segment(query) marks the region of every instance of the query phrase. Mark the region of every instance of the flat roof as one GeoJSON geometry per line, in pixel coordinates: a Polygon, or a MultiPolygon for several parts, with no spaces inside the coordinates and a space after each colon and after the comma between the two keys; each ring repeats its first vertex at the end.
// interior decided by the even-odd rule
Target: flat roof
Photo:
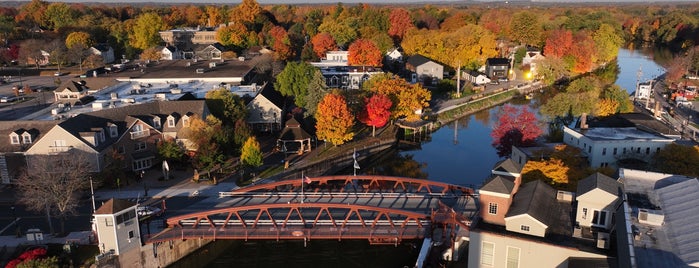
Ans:
{"type": "Polygon", "coordinates": [[[699,181],[695,178],[685,176],[627,169],[619,170],[621,183],[623,183],[628,205],[631,210],[629,215],[625,215],[632,225],[630,232],[634,233],[633,246],[637,267],[683,267],[699,264],[699,199],[696,198],[696,194],[699,190],[699,181]],[[664,217],[662,223],[654,224],[639,221],[638,216],[641,209],[651,211],[655,214],[659,213],[664,217]]]}
{"type": "Polygon", "coordinates": [[[635,127],[601,127],[597,128],[593,128],[578,130],[581,134],[593,140],[673,140],[673,139],[657,134],[641,130],[635,127]]]}
{"type": "Polygon", "coordinates": [[[208,61],[200,60],[196,61],[189,59],[184,59],[180,60],[163,60],[151,62],[145,65],[136,63],[126,63],[123,71],[111,73],[98,74],[99,77],[112,77],[118,80],[137,80],[141,81],[151,79],[156,79],[161,80],[168,79],[181,81],[192,80],[219,79],[222,82],[242,81],[252,70],[255,64],[253,60],[246,60],[242,61],[236,60],[212,60],[208,61]],[[197,72],[198,69],[203,69],[204,72],[197,72]]]}

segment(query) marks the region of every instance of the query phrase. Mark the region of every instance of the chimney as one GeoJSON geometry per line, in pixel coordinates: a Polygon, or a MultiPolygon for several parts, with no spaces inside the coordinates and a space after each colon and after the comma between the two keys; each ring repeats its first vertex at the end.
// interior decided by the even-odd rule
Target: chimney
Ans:
{"type": "Polygon", "coordinates": [[[580,128],[583,129],[587,129],[588,127],[586,120],[587,122],[587,113],[582,113],[580,120],[581,124],[580,122],[580,128]]]}
{"type": "Polygon", "coordinates": [[[660,106],[660,102],[655,102],[654,116],[657,118],[659,118],[661,115],[660,106]]]}

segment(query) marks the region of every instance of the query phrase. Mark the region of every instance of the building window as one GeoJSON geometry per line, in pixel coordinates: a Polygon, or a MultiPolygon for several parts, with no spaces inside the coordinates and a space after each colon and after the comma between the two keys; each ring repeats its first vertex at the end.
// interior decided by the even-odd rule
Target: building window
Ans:
{"type": "Polygon", "coordinates": [[[597,225],[604,226],[606,223],[607,211],[600,211],[594,210],[593,213],[593,218],[592,223],[593,225],[597,225]]]}
{"type": "Polygon", "coordinates": [[[103,142],[104,142],[106,137],[105,138],[105,133],[102,131],[99,132],[100,137],[100,141],[103,142]]]}
{"type": "Polygon", "coordinates": [[[509,268],[519,268],[520,250],[519,248],[511,247],[507,247],[507,262],[506,267],[509,268]]]}
{"type": "Polygon", "coordinates": [[[105,226],[113,226],[113,219],[111,218],[105,218],[105,226]]]}
{"type": "Polygon", "coordinates": [[[588,211],[588,209],[586,208],[582,208],[582,213],[581,217],[582,219],[586,219],[588,211]]]}
{"type": "Polygon", "coordinates": [[[117,153],[122,154],[122,155],[125,154],[125,149],[123,145],[119,146],[117,148],[117,153]]]}
{"type": "Polygon", "coordinates": [[[647,147],[646,150],[646,155],[650,154],[650,147],[647,147]]]}
{"type": "Polygon", "coordinates": [[[115,125],[113,125],[109,127],[110,131],[110,137],[112,138],[116,138],[118,134],[117,126],[115,125]]]}
{"type": "Polygon", "coordinates": [[[617,155],[617,148],[614,148],[613,151],[613,155],[617,155]]]}
{"type": "Polygon", "coordinates": [[[591,148],[591,145],[588,149],[588,153],[591,153],[592,146],[591,148]]]}
{"type": "Polygon", "coordinates": [[[11,140],[11,144],[20,144],[19,138],[16,134],[12,133],[14,134],[10,135],[11,140]]]}
{"type": "Polygon", "coordinates": [[[188,127],[189,125],[189,117],[187,116],[185,116],[182,118],[183,126],[188,127]]]}
{"type": "Polygon", "coordinates": [[[170,116],[170,118],[169,116],[167,120],[168,124],[168,127],[175,127],[175,121],[174,117],[170,116]]]}
{"type": "Polygon", "coordinates": [[[659,153],[660,151],[660,147],[658,147],[657,146],[656,151],[655,153],[659,153]]]}
{"type": "Polygon", "coordinates": [[[626,150],[627,152],[626,148],[623,148],[623,149],[622,153],[625,154],[626,154],[626,150]]]}
{"type": "Polygon", "coordinates": [[[603,148],[602,153],[602,155],[606,155],[606,148],[603,148]]]}
{"type": "Polygon", "coordinates": [[[152,167],[152,159],[148,158],[150,159],[134,160],[132,163],[132,167],[134,171],[138,171],[147,169],[151,167],[152,167]]]}
{"type": "Polygon", "coordinates": [[[641,148],[639,146],[636,150],[636,153],[640,153],[641,148]]]}
{"type": "Polygon", "coordinates": [[[481,260],[481,264],[484,265],[489,266],[493,266],[494,264],[494,244],[489,242],[482,242],[481,260]]]}
{"type": "Polygon", "coordinates": [[[146,149],[147,148],[147,144],[144,142],[138,142],[134,144],[134,151],[141,151],[146,149]]]}
{"type": "Polygon", "coordinates": [[[520,228],[523,232],[524,231],[529,232],[530,230],[530,226],[525,225],[521,225],[520,228]]]}
{"type": "Polygon", "coordinates": [[[498,214],[497,213],[498,208],[498,204],[496,203],[489,203],[488,213],[494,215],[498,214]]]}
{"type": "Polygon", "coordinates": [[[161,128],[161,124],[160,119],[159,117],[154,117],[153,122],[154,127],[157,128],[161,128]]]}

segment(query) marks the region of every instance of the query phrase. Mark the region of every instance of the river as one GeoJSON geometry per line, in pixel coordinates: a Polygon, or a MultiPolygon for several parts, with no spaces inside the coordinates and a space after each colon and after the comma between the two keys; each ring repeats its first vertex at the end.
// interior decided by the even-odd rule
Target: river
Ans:
{"type": "MultiPolygon", "coordinates": [[[[171,267],[333,267],[401,267],[414,265],[421,241],[409,241],[397,246],[371,246],[365,241],[311,241],[305,248],[303,242],[289,241],[252,241],[244,242],[218,241],[178,262],[171,267]],[[217,255],[216,251],[223,252],[217,255]]],[[[406,175],[455,184],[479,186],[488,177],[494,164],[500,159],[492,145],[490,134],[501,106],[497,106],[462,118],[442,127],[431,134],[429,140],[421,144],[419,148],[400,152],[365,162],[372,163],[382,162],[382,165],[368,165],[359,170],[364,172],[381,173],[399,173],[385,175],[406,175]]],[[[635,88],[640,67],[642,82],[657,77],[665,70],[654,62],[649,51],[635,51],[620,49],[618,58],[619,72],[616,83],[631,93],[635,88]]],[[[519,106],[525,105],[536,111],[532,101],[519,99],[510,103],[519,106]]]]}

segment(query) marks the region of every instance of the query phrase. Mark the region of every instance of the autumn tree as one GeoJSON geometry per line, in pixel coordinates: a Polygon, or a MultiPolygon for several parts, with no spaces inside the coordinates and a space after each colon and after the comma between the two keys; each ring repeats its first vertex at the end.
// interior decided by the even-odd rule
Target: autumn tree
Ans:
{"type": "Polygon", "coordinates": [[[352,128],[354,124],[354,118],[349,109],[345,98],[336,91],[325,96],[318,105],[318,109],[315,116],[317,122],[316,125],[318,139],[324,140],[336,145],[340,145],[348,141],[353,139],[354,135],[352,128]]]}
{"type": "Polygon", "coordinates": [[[262,11],[262,9],[258,3],[254,0],[243,0],[241,3],[231,10],[229,17],[233,19],[234,21],[249,25],[254,23],[256,18],[262,11]]]}
{"type": "Polygon", "coordinates": [[[221,150],[221,144],[228,144],[228,134],[224,129],[220,120],[218,120],[214,115],[208,115],[205,121],[198,118],[194,118],[190,119],[189,125],[185,126],[190,134],[190,140],[195,150],[194,156],[192,158],[194,166],[199,169],[207,169],[212,167],[215,165],[223,162],[225,158],[221,150]]]}
{"type": "Polygon", "coordinates": [[[401,42],[404,36],[409,29],[414,28],[413,22],[409,12],[407,10],[400,8],[391,9],[391,13],[389,15],[389,28],[388,33],[397,43],[401,42]]]}
{"type": "Polygon", "coordinates": [[[16,184],[18,188],[19,202],[27,206],[30,210],[38,212],[42,211],[46,213],[51,228],[50,232],[54,233],[50,217],[57,216],[61,223],[61,233],[65,233],[65,221],[68,216],[76,214],[76,209],[79,204],[78,199],[82,193],[88,186],[91,168],[88,160],[81,153],[64,154],[28,156],[27,169],[18,179],[16,184]]]}
{"type": "Polygon", "coordinates": [[[497,150],[500,157],[509,156],[513,146],[528,146],[534,143],[537,138],[543,133],[542,129],[537,125],[537,117],[526,107],[517,108],[511,105],[505,105],[500,112],[498,122],[491,133],[493,140],[493,145],[497,150]]]}
{"type": "Polygon", "coordinates": [[[243,24],[239,23],[235,23],[233,24],[221,27],[217,31],[217,39],[225,46],[229,46],[239,50],[247,46],[247,42],[248,34],[247,30],[243,24]]]}
{"type": "Polygon", "coordinates": [[[575,60],[572,70],[575,73],[584,73],[588,72],[592,69],[593,65],[597,60],[597,57],[595,49],[595,44],[591,37],[587,31],[579,31],[573,35],[573,47],[571,50],[571,54],[575,60]]]}
{"type": "Polygon", "coordinates": [[[57,30],[61,28],[74,25],[78,14],[66,3],[50,3],[46,8],[43,15],[43,25],[51,29],[57,30]]]}
{"type": "Polygon", "coordinates": [[[69,58],[68,55],[68,50],[63,42],[57,39],[48,43],[45,49],[49,52],[50,56],[49,58],[51,63],[57,65],[57,71],[61,73],[61,67],[67,64],[69,58]]]}
{"type": "Polygon", "coordinates": [[[431,98],[431,93],[419,84],[410,85],[406,80],[391,74],[381,74],[373,76],[362,85],[363,89],[371,92],[388,96],[393,104],[391,112],[391,117],[395,119],[404,118],[409,121],[414,121],[420,119],[420,112],[429,106],[429,101],[431,98]]]}
{"type": "Polygon", "coordinates": [[[263,155],[259,143],[255,137],[251,135],[245,142],[241,149],[241,153],[240,160],[243,165],[247,167],[257,168],[263,164],[263,155]]]}
{"type": "Polygon", "coordinates": [[[151,47],[146,49],[141,53],[140,58],[143,60],[155,61],[159,61],[162,57],[162,52],[156,47],[151,47]]]}
{"type": "Polygon", "coordinates": [[[221,7],[209,5],[207,5],[204,10],[204,14],[201,14],[201,11],[197,13],[199,13],[201,17],[206,19],[206,25],[210,27],[214,27],[219,25],[225,22],[225,16],[224,12],[221,7]]]}
{"type": "Polygon", "coordinates": [[[153,12],[143,13],[136,18],[132,31],[129,36],[131,46],[138,49],[145,49],[156,46],[162,41],[159,32],[165,28],[165,26],[161,16],[153,12]]]}
{"type": "Polygon", "coordinates": [[[540,43],[542,32],[541,24],[539,20],[539,16],[533,12],[529,11],[521,11],[514,14],[510,23],[510,37],[515,41],[519,42],[520,44],[539,45],[540,43]]]}
{"type": "Polygon", "coordinates": [[[382,54],[371,40],[365,39],[358,39],[349,46],[348,53],[348,61],[349,65],[362,66],[373,66],[380,67],[382,60],[382,54]]]}
{"type": "Polygon", "coordinates": [[[247,112],[245,105],[241,97],[233,93],[229,90],[225,88],[220,88],[208,91],[205,95],[206,103],[212,115],[213,115],[220,119],[224,125],[230,126],[234,126],[236,121],[246,118],[247,112]]]}
{"type": "Polygon", "coordinates": [[[274,26],[269,32],[272,39],[272,47],[274,51],[274,58],[277,60],[281,60],[283,61],[293,57],[294,54],[287,31],[282,27],[278,26],[274,26]]]}
{"type": "Polygon", "coordinates": [[[676,174],[694,177],[699,177],[699,157],[699,146],[687,146],[673,143],[666,146],[653,156],[652,163],[653,168],[661,172],[669,174],[676,174]]]}
{"type": "Polygon", "coordinates": [[[365,98],[365,110],[360,115],[359,120],[367,125],[372,127],[372,137],[375,136],[375,131],[376,127],[383,127],[388,121],[390,117],[390,110],[393,104],[390,99],[386,96],[381,94],[375,94],[369,98],[365,98]]]}
{"type": "Polygon", "coordinates": [[[567,166],[559,159],[552,158],[547,160],[528,160],[521,172],[524,181],[529,181],[540,180],[550,182],[557,184],[566,184],[569,182],[569,178],[567,174],[570,168],[567,166]]]}
{"type": "Polygon", "coordinates": [[[573,36],[572,31],[565,29],[556,29],[549,34],[546,40],[544,48],[544,56],[549,57],[561,58],[566,55],[570,53],[570,50],[573,46],[573,36]]]}
{"type": "Polygon", "coordinates": [[[332,36],[328,33],[323,32],[316,35],[312,37],[311,42],[313,46],[313,51],[315,52],[316,56],[320,58],[324,58],[327,51],[331,51],[337,49],[337,46],[332,36]]]}
{"type": "Polygon", "coordinates": [[[600,116],[605,116],[613,114],[617,112],[618,111],[619,103],[615,100],[608,98],[603,98],[597,102],[595,111],[595,115],[600,116]]]}
{"type": "Polygon", "coordinates": [[[168,138],[161,141],[157,144],[157,148],[159,156],[163,158],[162,159],[170,161],[175,161],[175,165],[181,164],[185,157],[185,151],[183,147],[179,144],[177,142],[174,138],[168,138]]]}
{"type": "Polygon", "coordinates": [[[78,45],[84,48],[88,48],[93,45],[94,41],[93,41],[91,36],[89,33],[81,31],[77,31],[75,32],[71,32],[66,38],[65,42],[65,46],[69,49],[73,48],[74,46],[78,45]]]}
{"type": "Polygon", "coordinates": [[[496,36],[484,28],[477,25],[469,24],[454,31],[447,32],[426,30],[425,29],[419,30],[414,29],[407,32],[401,45],[407,55],[412,55],[419,54],[440,62],[445,63],[456,69],[460,66],[467,66],[473,69],[476,69],[484,64],[487,58],[493,57],[497,56],[497,51],[496,36]]]}
{"type": "Polygon", "coordinates": [[[596,53],[598,62],[602,63],[606,63],[611,61],[616,58],[620,47],[623,43],[623,38],[618,35],[613,27],[614,26],[604,23],[591,35],[595,45],[596,53]]]}
{"type": "Polygon", "coordinates": [[[628,92],[624,89],[617,85],[612,85],[605,88],[602,93],[602,98],[609,99],[615,101],[618,105],[616,111],[613,113],[628,113],[633,112],[634,108],[633,103],[628,96],[628,92]]]}
{"type": "Polygon", "coordinates": [[[289,62],[284,69],[278,76],[274,84],[275,89],[285,96],[293,96],[296,105],[300,107],[305,107],[305,99],[311,75],[315,72],[316,68],[309,64],[304,62],[289,62]]]}

